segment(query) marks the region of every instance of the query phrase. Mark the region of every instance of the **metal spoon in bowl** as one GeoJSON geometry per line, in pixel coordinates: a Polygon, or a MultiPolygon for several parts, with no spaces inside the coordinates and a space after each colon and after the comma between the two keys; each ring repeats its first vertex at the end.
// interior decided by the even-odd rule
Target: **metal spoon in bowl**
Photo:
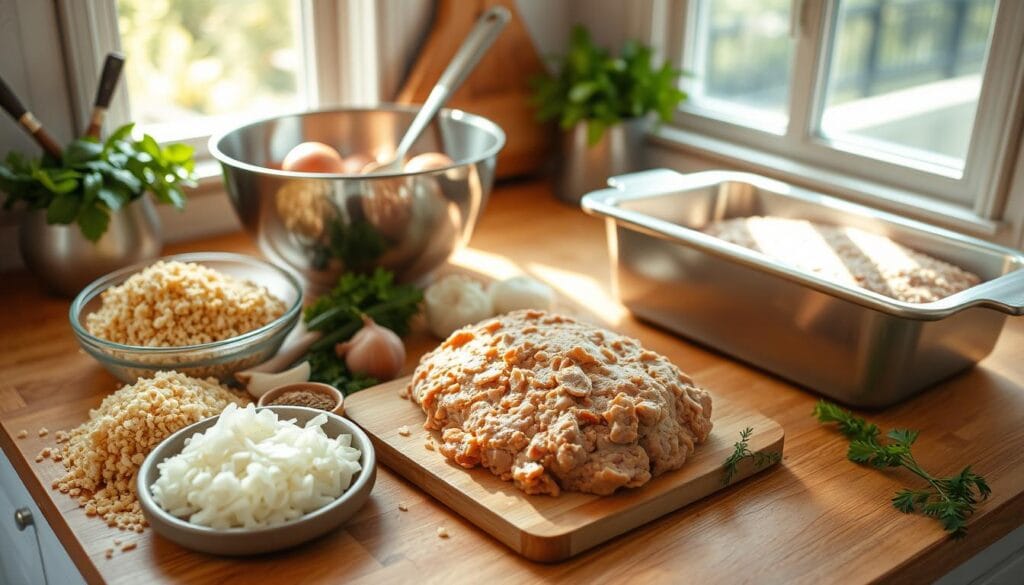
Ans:
{"type": "Polygon", "coordinates": [[[511,17],[510,11],[500,4],[489,9],[482,14],[438,80],[402,138],[391,160],[383,163],[371,162],[363,170],[364,174],[400,172],[403,168],[405,156],[455,90],[463,83],[496,39],[511,17]]]}

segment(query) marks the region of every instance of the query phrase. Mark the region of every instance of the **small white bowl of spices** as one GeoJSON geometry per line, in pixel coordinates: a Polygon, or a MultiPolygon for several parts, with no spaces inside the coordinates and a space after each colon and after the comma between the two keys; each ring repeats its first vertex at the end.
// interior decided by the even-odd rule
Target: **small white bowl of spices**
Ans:
{"type": "Polygon", "coordinates": [[[331,412],[340,416],[344,415],[344,398],[341,392],[331,385],[314,382],[299,382],[279,386],[270,390],[261,396],[257,405],[261,407],[270,406],[297,406],[317,409],[331,412]]]}

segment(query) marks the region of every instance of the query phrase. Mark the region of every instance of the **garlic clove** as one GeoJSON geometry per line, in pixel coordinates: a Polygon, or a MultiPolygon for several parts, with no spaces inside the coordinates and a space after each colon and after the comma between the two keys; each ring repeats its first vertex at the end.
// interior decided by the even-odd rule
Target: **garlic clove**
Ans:
{"type": "Polygon", "coordinates": [[[431,332],[440,339],[445,339],[456,330],[464,326],[475,323],[492,316],[492,306],[490,297],[479,282],[466,276],[454,274],[444,277],[427,288],[424,293],[424,301],[428,326],[431,332]]]}
{"type": "Polygon", "coordinates": [[[517,310],[530,309],[549,311],[553,309],[555,298],[553,290],[547,285],[537,280],[527,276],[517,276],[493,283],[490,287],[489,292],[495,314],[502,314],[517,310]]]}
{"type": "Polygon", "coordinates": [[[382,382],[390,380],[396,377],[404,365],[406,354],[404,345],[400,337],[391,330],[379,325],[368,316],[363,314],[363,327],[348,341],[335,345],[335,353],[340,358],[344,358],[346,365],[351,372],[370,376],[382,382]]]}
{"type": "Polygon", "coordinates": [[[308,331],[304,323],[300,320],[293,330],[287,336],[275,355],[266,361],[249,369],[235,373],[236,380],[247,386],[253,373],[257,372],[268,373],[277,373],[294,363],[307,352],[310,346],[322,337],[322,331],[308,331]]]}
{"type": "Polygon", "coordinates": [[[257,399],[270,390],[281,385],[308,381],[311,373],[311,368],[308,361],[303,361],[302,363],[290,369],[277,373],[253,372],[249,373],[249,378],[246,388],[250,395],[257,399]]]}

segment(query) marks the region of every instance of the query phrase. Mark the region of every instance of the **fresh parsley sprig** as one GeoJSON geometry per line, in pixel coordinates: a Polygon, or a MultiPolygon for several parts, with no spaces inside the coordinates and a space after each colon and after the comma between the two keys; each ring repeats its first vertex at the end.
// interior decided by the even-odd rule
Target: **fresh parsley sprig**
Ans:
{"type": "Polygon", "coordinates": [[[392,330],[401,337],[408,333],[412,318],[418,313],[423,291],[415,286],[395,283],[393,273],[378,267],[372,274],[344,273],[334,288],[320,297],[305,309],[304,319],[309,330],[322,332],[323,336],[311,346],[309,354],[304,358],[310,360],[312,380],[330,384],[342,390],[346,395],[379,383],[374,378],[352,374],[334,352],[335,344],[349,339],[363,326],[362,314],[369,315],[377,324],[392,330]]]}
{"type": "Polygon", "coordinates": [[[912,454],[911,449],[919,434],[917,430],[893,429],[882,438],[880,429],[875,425],[831,403],[822,400],[815,406],[814,413],[820,423],[837,424],[839,431],[850,440],[847,456],[850,461],[879,468],[892,467],[903,467],[926,481],[928,486],[920,489],[905,488],[898,491],[892,499],[894,507],[904,513],[920,513],[938,520],[953,537],[959,539],[966,535],[966,521],[975,510],[978,503],[991,495],[991,489],[983,477],[971,471],[969,465],[956,475],[945,478],[935,477],[921,468],[912,454]]]}
{"type": "Polygon", "coordinates": [[[83,235],[91,241],[97,241],[107,230],[111,214],[149,191],[161,202],[181,208],[186,204],[182,186],[195,186],[193,148],[184,144],[159,145],[149,134],[138,140],[132,139],[133,123],[118,128],[104,143],[87,137],[75,139],[65,147],[60,161],[48,156],[38,159],[29,158],[12,151],[0,165],[0,189],[8,194],[2,208],[9,209],[19,202],[30,209],[45,209],[47,222],[51,224],[66,224],[77,223],[83,235]]]}
{"type": "Polygon", "coordinates": [[[734,451],[725,461],[723,465],[723,485],[727,485],[731,483],[738,471],[738,467],[741,461],[745,459],[752,459],[756,470],[778,462],[781,458],[781,454],[777,452],[765,453],[767,452],[751,452],[749,448],[749,440],[753,432],[753,427],[748,427],[740,432],[740,440],[734,443],[734,451]]]}
{"type": "Polygon", "coordinates": [[[679,88],[677,81],[681,73],[667,61],[660,66],[655,65],[653,48],[633,41],[625,42],[618,56],[613,56],[605,49],[595,44],[584,27],[578,25],[572,30],[567,54],[558,60],[559,72],[555,77],[542,76],[533,80],[534,90],[531,100],[537,108],[537,115],[542,121],[555,120],[566,130],[583,121],[587,123],[588,143],[593,145],[600,141],[606,130],[625,119],[641,117],[653,111],[663,123],[669,121],[686,94],[679,88]]]}

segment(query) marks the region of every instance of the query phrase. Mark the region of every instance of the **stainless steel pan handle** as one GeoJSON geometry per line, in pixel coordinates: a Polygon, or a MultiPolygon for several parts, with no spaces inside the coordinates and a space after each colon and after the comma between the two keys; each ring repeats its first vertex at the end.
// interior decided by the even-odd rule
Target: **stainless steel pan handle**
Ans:
{"type": "Polygon", "coordinates": [[[979,286],[973,304],[991,308],[1015,316],[1024,315],[1024,268],[1020,268],[988,283],[979,286]]]}

